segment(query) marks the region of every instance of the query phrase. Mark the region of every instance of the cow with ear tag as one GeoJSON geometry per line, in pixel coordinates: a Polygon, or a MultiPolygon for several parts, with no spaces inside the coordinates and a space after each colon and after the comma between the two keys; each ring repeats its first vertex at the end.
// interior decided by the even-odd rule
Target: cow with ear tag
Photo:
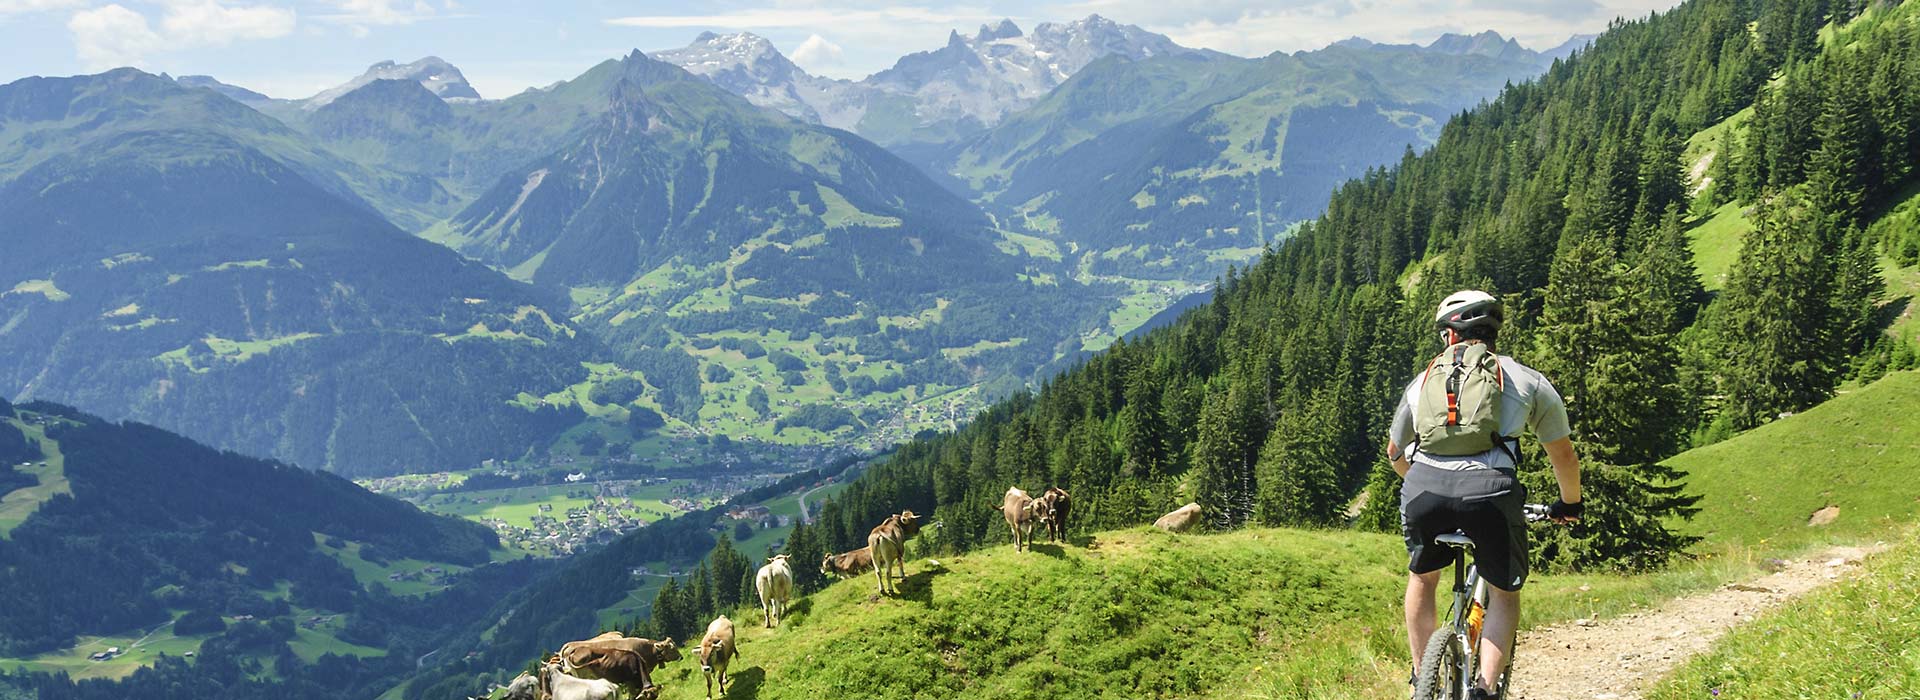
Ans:
{"type": "Polygon", "coordinates": [[[711,621],[697,651],[701,666],[707,682],[707,699],[712,700],[716,677],[721,696],[725,696],[728,679],[728,667],[731,661],[739,656],[735,640],[734,627],[730,619],[723,615],[711,621]]]}

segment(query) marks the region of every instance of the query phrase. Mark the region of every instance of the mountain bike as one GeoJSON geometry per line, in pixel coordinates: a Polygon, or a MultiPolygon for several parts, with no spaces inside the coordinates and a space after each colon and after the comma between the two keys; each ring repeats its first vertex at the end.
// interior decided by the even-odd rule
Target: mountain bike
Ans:
{"type": "MultiPolygon", "coordinates": [[[[1468,556],[1474,548],[1474,542],[1461,531],[1436,537],[1434,542],[1454,549],[1454,596],[1448,614],[1448,623],[1438,628],[1429,640],[1420,665],[1414,696],[1415,700],[1463,700],[1478,677],[1480,636],[1488,599],[1487,584],[1480,577],[1476,565],[1468,564],[1468,556]]],[[[1526,504],[1523,511],[1528,523],[1538,523],[1548,519],[1548,506],[1541,504],[1526,504]]],[[[1503,669],[1495,689],[1498,697],[1506,697],[1513,655],[1510,649],[1507,668],[1503,669]]]]}

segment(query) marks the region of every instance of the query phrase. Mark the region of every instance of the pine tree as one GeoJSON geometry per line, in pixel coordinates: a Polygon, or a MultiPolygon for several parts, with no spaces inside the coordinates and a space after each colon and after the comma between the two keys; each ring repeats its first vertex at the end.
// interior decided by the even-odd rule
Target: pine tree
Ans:
{"type": "MultiPolygon", "coordinates": [[[[1643,138],[1637,180],[1639,198],[1634,211],[1631,227],[1634,239],[1645,240],[1667,211],[1686,202],[1687,192],[1683,163],[1685,142],[1679,136],[1671,119],[1660,115],[1649,125],[1643,138]]],[[[1638,254],[1638,245],[1631,252],[1638,254]]]]}
{"type": "Polygon", "coordinates": [[[1323,398],[1286,412],[1261,449],[1256,467],[1256,481],[1258,488],[1257,514],[1262,523],[1273,526],[1322,526],[1332,524],[1341,513],[1344,503],[1340,496],[1339,480],[1342,458],[1339,446],[1342,429],[1333,424],[1334,415],[1329,402],[1323,398]]]}
{"type": "Polygon", "coordinates": [[[1649,325],[1665,333],[1676,334],[1694,323],[1705,293],[1694,263],[1694,255],[1676,204],[1665,213],[1645,251],[1641,254],[1639,266],[1646,273],[1640,281],[1648,285],[1649,306],[1657,321],[1649,325]]]}
{"type": "Polygon", "coordinates": [[[1354,523],[1355,527],[1365,531],[1380,532],[1399,532],[1401,525],[1401,488],[1404,480],[1394,471],[1390,463],[1382,459],[1372,469],[1364,492],[1366,501],[1354,523]]]}
{"type": "Polygon", "coordinates": [[[1591,238],[1582,240],[1562,252],[1555,261],[1547,288],[1533,354],[1536,367],[1552,380],[1564,399],[1577,431],[1590,396],[1588,374],[1604,354],[1606,339],[1602,334],[1613,332],[1610,305],[1618,287],[1618,264],[1610,246],[1602,240],[1591,238]]]}
{"type": "Polygon", "coordinates": [[[1208,392],[1202,408],[1193,451],[1194,486],[1195,498],[1215,529],[1230,529],[1242,526],[1254,518],[1254,447],[1250,442],[1247,429],[1249,403],[1236,386],[1217,386],[1208,392]]]}
{"type": "Polygon", "coordinates": [[[1753,112],[1746,125],[1745,138],[1741,140],[1741,148],[1736,171],[1736,186],[1730,201],[1755,202],[1766,188],[1771,176],[1768,168],[1771,162],[1767,149],[1771,124],[1771,100],[1767,98],[1769,91],[1763,91],[1753,105],[1753,112]]]}
{"type": "Polygon", "coordinates": [[[1735,430],[1749,429],[1772,419],[1777,413],[1804,409],[1830,395],[1838,375],[1833,356],[1830,317],[1832,266],[1824,252],[1818,227],[1819,216],[1796,190],[1780,195],[1767,205],[1756,230],[1748,235],[1718,305],[1715,333],[1722,366],[1723,419],[1735,430]]]}
{"type": "Polygon", "coordinates": [[[1706,171],[1706,176],[1710,183],[1709,187],[1705,190],[1708,206],[1715,208],[1737,200],[1740,193],[1738,176],[1741,161],[1739,155],[1742,149],[1742,145],[1735,129],[1728,128],[1720,137],[1718,146],[1706,171]]]}
{"type": "Polygon", "coordinates": [[[1639,200],[1637,159],[1622,152],[1619,142],[1607,139],[1595,158],[1592,175],[1581,194],[1574,211],[1568,218],[1567,235],[1577,238],[1598,237],[1617,250],[1626,236],[1633,219],[1633,213],[1639,200]]]}
{"type": "Polygon", "coordinates": [[[1142,478],[1152,478],[1161,474],[1167,465],[1167,430],[1159,405],[1159,387],[1154,373],[1142,367],[1132,372],[1126,386],[1126,406],[1120,412],[1121,438],[1124,455],[1124,464],[1129,475],[1142,478]]]}
{"type": "Polygon", "coordinates": [[[670,637],[685,639],[692,633],[695,622],[696,613],[693,609],[686,592],[677,579],[669,579],[656,595],[651,610],[650,622],[655,638],[670,637]]]}
{"type": "Polygon", "coordinates": [[[1872,144],[1873,140],[1871,106],[1855,62],[1836,59],[1834,68],[1826,72],[1829,78],[1819,117],[1813,128],[1818,144],[1812,151],[1807,167],[1807,178],[1815,206],[1836,219],[1838,226],[1843,227],[1857,223],[1868,194],[1868,183],[1879,180],[1872,144]]]}
{"type": "Polygon", "coordinates": [[[1840,236],[1833,252],[1829,254],[1834,268],[1833,291],[1829,321],[1833,350],[1843,359],[1861,351],[1874,339],[1874,318],[1884,286],[1875,252],[1865,233],[1856,225],[1849,225],[1840,236]]]}
{"type": "Polygon", "coordinates": [[[744,574],[751,574],[751,564],[745,555],[736,550],[730,538],[724,533],[718,536],[716,544],[708,558],[712,565],[714,610],[727,610],[737,605],[744,599],[737,583],[744,574]]]}
{"type": "MultiPolygon", "coordinates": [[[[1700,538],[1675,532],[1669,524],[1695,515],[1699,496],[1686,494],[1678,472],[1657,463],[1625,468],[1597,463],[1582,465],[1583,501],[1589,504],[1580,522],[1571,527],[1539,529],[1531,539],[1532,557],[1542,571],[1555,572],[1602,569],[1642,571],[1661,566],[1700,538]]],[[[1550,472],[1542,466],[1522,472],[1522,480],[1532,493],[1554,493],[1550,472]]]]}

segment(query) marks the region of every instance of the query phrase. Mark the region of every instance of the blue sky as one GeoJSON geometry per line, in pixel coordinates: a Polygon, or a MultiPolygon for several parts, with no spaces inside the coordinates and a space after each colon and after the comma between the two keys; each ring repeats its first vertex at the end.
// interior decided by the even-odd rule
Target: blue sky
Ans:
{"type": "Polygon", "coordinates": [[[207,74],[278,97],[302,97],[355,76],[375,61],[437,55],[459,66],[484,97],[501,97],[575,76],[598,61],[638,48],[645,51],[683,46],[701,31],[751,31],[768,38],[811,72],[854,79],[884,68],[903,53],[938,48],[953,28],[969,34],[982,23],[1007,16],[1027,29],[1042,21],[1069,21],[1094,13],[1169,35],[1179,43],[1247,56],[1315,48],[1352,35],[1385,42],[1426,42],[1443,32],[1499,31],[1537,49],[1553,46],[1573,34],[1598,32],[1612,19],[1667,8],[1678,0],[1060,0],[930,2],[925,0],[588,0],[576,2],[512,0],[0,0],[0,82],[30,75],[70,75],[125,65],[178,75],[207,74]]]}

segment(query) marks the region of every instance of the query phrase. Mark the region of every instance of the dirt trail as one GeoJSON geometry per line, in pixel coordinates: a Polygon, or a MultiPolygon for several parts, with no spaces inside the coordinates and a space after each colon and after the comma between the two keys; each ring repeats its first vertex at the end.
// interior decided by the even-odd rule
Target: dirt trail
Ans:
{"type": "Polygon", "coordinates": [[[1785,601],[1856,573],[1859,561],[1880,548],[1874,547],[1832,547],[1786,563],[1777,571],[1758,578],[1727,585],[1713,591],[1669,600],[1656,608],[1598,620],[1582,620],[1521,632],[1510,696],[1516,700],[1637,700],[1650,685],[1691,657],[1705,651],[1728,630],[1785,601]]]}

